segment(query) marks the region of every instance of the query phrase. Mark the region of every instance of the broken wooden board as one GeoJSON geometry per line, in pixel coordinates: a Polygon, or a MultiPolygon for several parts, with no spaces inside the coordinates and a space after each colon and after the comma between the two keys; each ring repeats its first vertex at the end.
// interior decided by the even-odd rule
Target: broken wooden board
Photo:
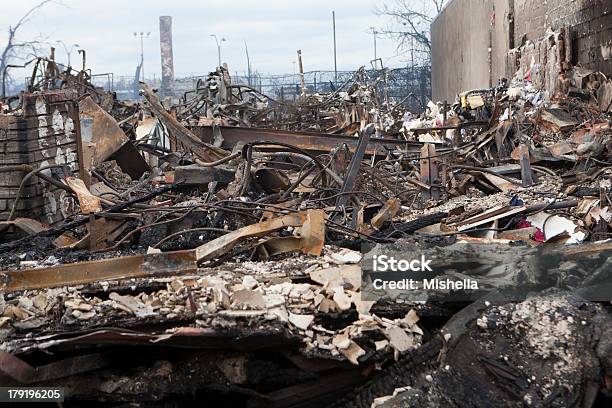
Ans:
{"type": "Polygon", "coordinates": [[[465,231],[490,222],[496,220],[527,211],[528,207],[524,206],[519,207],[499,206],[467,219],[456,225],[457,231],[465,231]]]}
{"type": "Polygon", "coordinates": [[[385,204],[379,211],[371,220],[371,224],[373,228],[378,229],[382,226],[384,222],[389,221],[395,217],[401,208],[401,200],[394,198],[388,200],[385,204]]]}
{"type": "Polygon", "coordinates": [[[74,177],[67,177],[64,179],[66,183],[76,194],[83,214],[88,214],[100,212],[102,210],[100,198],[92,194],[87,188],[82,180],[74,177]]]}
{"type": "Polygon", "coordinates": [[[123,233],[128,226],[128,223],[121,220],[116,220],[103,218],[99,218],[91,221],[87,224],[89,249],[93,251],[103,250],[111,246],[114,240],[118,238],[119,235],[123,233]]]}
{"type": "Polygon", "coordinates": [[[14,227],[20,230],[24,233],[28,235],[33,235],[38,233],[46,229],[39,221],[33,219],[27,218],[17,218],[10,221],[0,221],[0,232],[5,233],[4,231],[10,227],[14,227]]]}
{"type": "Polygon", "coordinates": [[[508,192],[516,189],[516,185],[514,183],[510,182],[505,179],[495,175],[483,172],[481,172],[480,175],[502,192],[508,192]]]}
{"type": "Polygon", "coordinates": [[[536,227],[528,227],[524,228],[512,230],[502,231],[497,234],[497,239],[505,239],[513,241],[522,241],[528,244],[539,244],[532,239],[536,233],[537,229],[536,227]]]}
{"type": "MultiPolygon", "coordinates": [[[[439,183],[439,176],[437,163],[437,159],[433,158],[436,156],[436,149],[434,144],[428,143],[423,146],[420,155],[420,181],[431,186],[439,183]]],[[[439,199],[439,191],[436,189],[432,189],[422,192],[425,198],[439,199]]]]}
{"type": "Polygon", "coordinates": [[[548,108],[542,110],[538,118],[541,122],[543,126],[549,129],[554,131],[559,132],[571,129],[579,124],[579,122],[569,114],[562,109],[554,108],[548,108]]]}

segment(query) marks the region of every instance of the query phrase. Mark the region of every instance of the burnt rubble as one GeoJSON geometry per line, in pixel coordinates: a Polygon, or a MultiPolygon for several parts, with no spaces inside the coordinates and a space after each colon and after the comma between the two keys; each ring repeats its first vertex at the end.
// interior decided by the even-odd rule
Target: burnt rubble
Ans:
{"type": "Polygon", "coordinates": [[[493,406],[574,407],[606,406],[612,399],[610,292],[612,137],[610,104],[602,101],[612,80],[577,68],[563,72],[565,88],[551,95],[523,74],[494,88],[464,92],[453,104],[430,103],[422,115],[409,112],[385,93],[386,69],[374,81],[362,71],[330,93],[303,94],[294,101],[275,100],[246,85],[233,83],[227,67],[220,67],[174,103],[141,82],[142,102],[120,102],[114,95],[92,85],[85,69],[61,71],[52,59],[38,59],[28,92],[3,100],[0,124],[2,186],[0,197],[0,385],[64,386],[67,406],[84,406],[95,401],[121,406],[162,407],[181,406],[196,398],[231,406],[268,407],[439,407],[493,406]],[[362,269],[374,252],[382,250],[430,255],[451,282],[473,277],[483,289],[466,298],[444,288],[415,299],[395,290],[376,291],[362,269]]]}

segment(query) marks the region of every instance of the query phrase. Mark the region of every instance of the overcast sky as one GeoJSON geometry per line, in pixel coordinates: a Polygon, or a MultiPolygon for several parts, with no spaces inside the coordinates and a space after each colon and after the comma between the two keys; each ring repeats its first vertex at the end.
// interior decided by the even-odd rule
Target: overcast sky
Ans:
{"type": "MultiPolygon", "coordinates": [[[[373,59],[373,36],[367,27],[384,25],[386,20],[373,12],[383,4],[383,0],[229,0],[221,1],[175,0],[105,0],[101,1],[61,0],[61,4],[49,4],[39,11],[19,33],[19,39],[26,40],[41,36],[52,42],[60,39],[69,45],[76,43],[87,50],[88,66],[96,73],[113,72],[117,75],[133,75],[140,56],[140,42],[132,36],[134,31],[152,32],[144,46],[146,77],[160,75],[159,15],[173,16],[174,65],[177,76],[206,73],[215,68],[217,57],[217,48],[211,33],[228,40],[222,44],[222,60],[228,63],[232,73],[246,71],[245,39],[248,45],[252,68],[262,73],[293,73],[293,61],[297,61],[296,50],[302,49],[305,70],[333,70],[333,44],[331,11],[336,10],[338,70],[353,70],[373,59]]],[[[5,45],[7,26],[14,23],[39,0],[0,0],[0,49],[5,45]]],[[[402,66],[406,64],[405,56],[398,56],[393,41],[379,37],[377,45],[379,55],[387,66],[402,66]]],[[[65,51],[58,45],[58,60],[65,61],[65,51]]],[[[80,60],[75,49],[72,54],[72,66],[80,60]]]]}

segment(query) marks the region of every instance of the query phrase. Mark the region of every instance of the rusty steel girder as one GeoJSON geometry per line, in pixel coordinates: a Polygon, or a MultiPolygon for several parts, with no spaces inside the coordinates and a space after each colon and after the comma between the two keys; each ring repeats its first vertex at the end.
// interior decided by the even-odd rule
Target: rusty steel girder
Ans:
{"type": "MultiPolygon", "coordinates": [[[[288,131],[258,128],[247,128],[219,126],[223,141],[221,147],[230,150],[239,142],[249,143],[263,141],[289,143],[296,147],[306,150],[319,153],[327,153],[337,146],[347,145],[351,151],[355,151],[358,144],[359,138],[350,136],[300,131],[288,131]]],[[[371,138],[365,150],[365,155],[385,155],[387,150],[401,150],[418,154],[424,143],[419,142],[384,138],[371,138]]],[[[212,144],[214,140],[213,126],[194,126],[189,129],[204,142],[212,144]]],[[[446,149],[439,149],[440,153],[446,149]]]]}
{"type": "Polygon", "coordinates": [[[190,250],[158,253],[89,261],[55,266],[46,268],[6,271],[0,272],[0,291],[7,292],[84,284],[98,281],[160,276],[167,274],[188,273],[195,273],[197,269],[197,261],[195,251],[190,250]]]}

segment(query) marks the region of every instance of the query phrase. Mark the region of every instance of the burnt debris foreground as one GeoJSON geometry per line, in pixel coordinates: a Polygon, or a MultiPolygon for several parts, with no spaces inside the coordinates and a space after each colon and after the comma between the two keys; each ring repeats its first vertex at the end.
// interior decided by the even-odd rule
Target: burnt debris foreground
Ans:
{"type": "Polygon", "coordinates": [[[177,406],[196,397],[229,405],[254,407],[329,406],[487,406],[590,407],[609,403],[612,386],[610,288],[612,137],[610,108],[612,82],[601,74],[574,68],[563,73],[564,89],[552,96],[520,77],[495,88],[464,92],[454,104],[430,104],[424,114],[412,115],[385,94],[386,70],[373,82],[360,73],[330,94],[304,94],[294,102],[276,101],[245,85],[233,84],[226,68],[220,68],[175,104],[141,83],[143,103],[124,103],[90,84],[87,72],[61,71],[52,59],[39,58],[27,93],[4,100],[0,119],[1,159],[0,222],[0,382],[4,385],[50,385],[66,387],[67,406],[84,406],[93,399],[121,406],[177,406]],[[418,301],[390,291],[376,301],[361,300],[361,247],[388,244],[402,253],[432,253],[453,280],[472,273],[488,291],[475,296],[476,301],[452,301],[453,293],[440,291],[418,301]],[[516,284],[536,285],[552,279],[559,288],[529,295],[513,295],[516,284]]]}

